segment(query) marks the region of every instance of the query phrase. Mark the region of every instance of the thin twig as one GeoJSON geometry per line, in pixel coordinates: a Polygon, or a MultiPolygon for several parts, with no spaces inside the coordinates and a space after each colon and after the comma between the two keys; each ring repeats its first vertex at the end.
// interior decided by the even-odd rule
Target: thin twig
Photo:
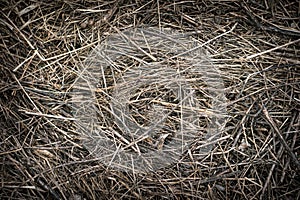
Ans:
{"type": "Polygon", "coordinates": [[[291,157],[297,166],[299,168],[300,168],[300,164],[296,156],[288,145],[283,137],[281,132],[278,128],[276,124],[272,118],[269,114],[269,113],[266,107],[263,106],[263,112],[265,116],[271,125],[280,141],[283,145],[285,148],[287,152],[291,157]]]}

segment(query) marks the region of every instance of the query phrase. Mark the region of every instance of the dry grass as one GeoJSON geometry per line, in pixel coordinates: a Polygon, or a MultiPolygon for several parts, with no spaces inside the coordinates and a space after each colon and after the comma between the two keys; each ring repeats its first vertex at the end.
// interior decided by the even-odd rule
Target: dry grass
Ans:
{"type": "Polygon", "coordinates": [[[299,26],[300,4],[293,1],[284,0],[259,2],[249,1],[182,1],[107,1],[44,1],[40,3],[36,0],[1,2],[0,34],[0,107],[0,166],[1,170],[0,183],[0,199],[186,199],[300,199],[299,179],[300,73],[300,30],[299,26]],[[229,116],[225,129],[210,153],[203,157],[196,152],[202,143],[195,142],[190,150],[177,163],[153,172],[135,174],[108,168],[91,155],[82,143],[81,136],[77,131],[72,109],[71,93],[76,79],[80,76],[78,67],[83,63],[89,52],[108,36],[120,30],[141,26],[148,26],[170,28],[184,32],[198,31],[196,38],[210,52],[213,63],[219,67],[224,81],[227,100],[227,109],[229,116]]]}

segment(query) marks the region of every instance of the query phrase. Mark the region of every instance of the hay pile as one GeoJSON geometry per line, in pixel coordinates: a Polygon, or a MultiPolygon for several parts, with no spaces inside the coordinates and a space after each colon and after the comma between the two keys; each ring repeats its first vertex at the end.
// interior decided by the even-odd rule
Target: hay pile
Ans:
{"type": "MultiPolygon", "coordinates": [[[[0,24],[0,82],[0,138],[0,165],[1,169],[0,184],[0,199],[187,199],[285,199],[300,199],[299,181],[300,71],[299,52],[300,48],[299,3],[284,0],[255,2],[251,1],[174,1],[96,1],[13,1],[1,1],[0,24]],[[149,27],[168,28],[184,33],[195,33],[191,36],[204,46],[213,65],[218,67],[225,87],[224,92],[227,99],[227,110],[226,125],[212,145],[212,151],[200,156],[201,141],[195,140],[174,164],[156,170],[138,173],[110,168],[86,148],[82,141],[82,134],[78,130],[78,124],[74,114],[74,101],[73,94],[77,80],[82,76],[81,69],[91,51],[109,36],[129,28],[149,27]]],[[[105,98],[98,92],[99,105],[105,105],[105,98]]],[[[201,103],[209,109],[211,101],[207,98],[201,103]]],[[[144,98],[161,94],[149,91],[144,98]]],[[[135,119],[146,123],[148,118],[143,116],[135,119]]],[[[199,84],[199,90],[205,92],[205,85],[199,84]]],[[[144,104],[134,104],[143,108],[144,104]]],[[[169,94],[170,100],[176,98],[169,94]]],[[[158,90],[165,94],[163,89],[158,90]]]]}

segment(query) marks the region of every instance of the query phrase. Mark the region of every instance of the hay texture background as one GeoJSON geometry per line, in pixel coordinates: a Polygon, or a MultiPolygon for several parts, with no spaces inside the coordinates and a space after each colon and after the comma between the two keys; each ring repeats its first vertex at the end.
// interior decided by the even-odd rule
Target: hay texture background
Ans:
{"type": "MultiPolygon", "coordinates": [[[[170,199],[300,199],[299,169],[300,85],[300,2],[283,0],[249,1],[226,0],[218,1],[127,1],[117,0],[107,1],[81,0],[67,1],[1,0],[0,23],[0,193],[0,199],[170,199]],[[212,151],[200,156],[201,141],[195,141],[177,162],[158,170],[141,173],[126,172],[108,167],[91,154],[82,143],[82,135],[77,130],[72,107],[72,93],[77,79],[81,76],[79,68],[92,50],[109,36],[118,32],[134,27],[150,27],[174,29],[179,32],[194,32],[193,36],[209,53],[209,58],[221,71],[220,76],[223,80],[227,105],[226,125],[213,145],[212,151]]],[[[209,100],[204,104],[209,108],[209,100]]]]}

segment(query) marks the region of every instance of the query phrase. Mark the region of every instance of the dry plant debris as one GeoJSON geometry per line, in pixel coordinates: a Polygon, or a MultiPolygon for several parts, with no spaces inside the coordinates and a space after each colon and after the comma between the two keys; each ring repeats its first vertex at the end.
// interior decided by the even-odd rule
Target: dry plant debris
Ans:
{"type": "Polygon", "coordinates": [[[59,1],[12,0],[0,2],[0,128],[0,199],[211,199],[300,199],[299,179],[300,75],[300,30],[299,26],[300,8],[299,2],[290,0],[241,1],[235,0],[216,1],[212,0],[204,1],[125,1],[119,0],[105,1],[87,0],[59,1]],[[176,163],[155,171],[144,173],[131,173],[109,168],[92,155],[82,143],[82,135],[77,131],[71,95],[76,81],[80,75],[79,67],[94,48],[111,35],[134,27],[144,27],[169,28],[183,33],[194,32],[193,38],[203,45],[210,55],[210,59],[221,71],[220,75],[224,82],[228,116],[224,130],[220,133],[220,137],[214,142],[212,151],[203,156],[198,153],[202,145],[201,141],[195,141],[176,163]]]}
{"type": "Polygon", "coordinates": [[[175,162],[190,148],[192,143],[199,141],[206,143],[199,147],[198,154],[208,155],[213,145],[211,142],[219,138],[225,125],[226,119],[226,100],[223,81],[220,76],[220,70],[209,59],[202,47],[203,45],[192,38],[192,33],[181,33],[167,29],[161,30],[151,27],[129,29],[109,36],[99,46],[95,47],[82,65],[78,66],[80,76],[75,81],[72,93],[74,116],[79,134],[81,135],[84,146],[98,158],[100,162],[107,164],[111,167],[115,167],[122,171],[131,171],[132,173],[153,171],[162,168],[175,162]]]}

